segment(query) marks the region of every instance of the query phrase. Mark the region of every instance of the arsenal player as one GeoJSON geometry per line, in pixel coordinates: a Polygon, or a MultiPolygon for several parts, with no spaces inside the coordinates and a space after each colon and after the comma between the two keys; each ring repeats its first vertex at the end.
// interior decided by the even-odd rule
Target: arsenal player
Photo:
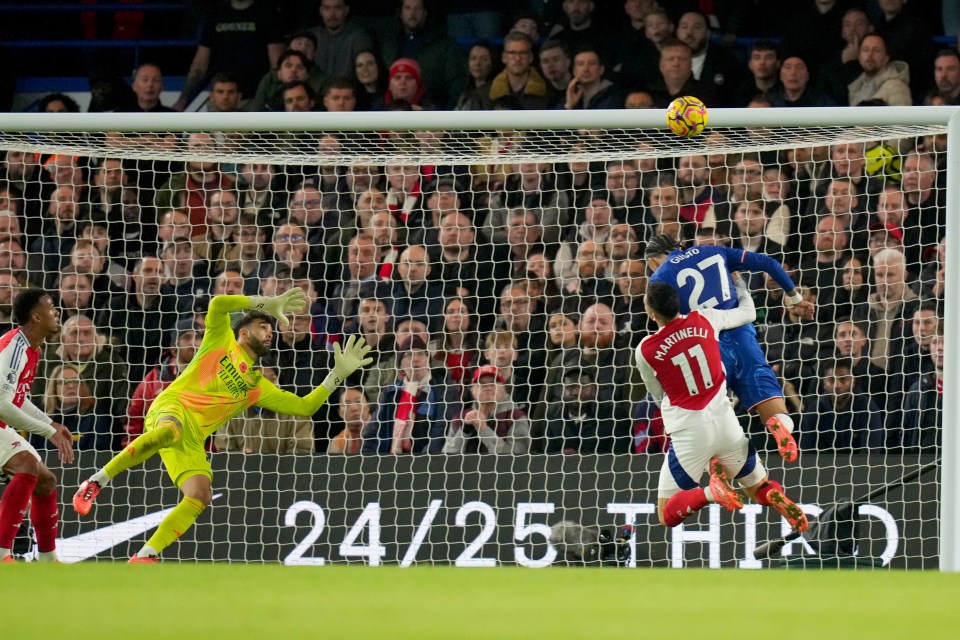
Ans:
{"type": "Polygon", "coordinates": [[[680,299],[677,291],[666,282],[651,282],[646,291],[644,303],[647,313],[658,323],[659,331],[643,339],[636,349],[636,362],[646,386],[661,408],[665,430],[672,440],[659,477],[658,514],[662,525],[673,527],[711,502],[716,502],[730,511],[743,507],[742,499],[728,482],[728,475],[737,478],[745,493],[760,504],[773,507],[798,531],[805,531],[809,525],[801,509],[785,495],[779,482],[768,479],[765,469],[739,423],[729,400],[718,338],[720,331],[752,323],[756,316],[755,308],[744,281],[737,279],[738,307],[729,310],[703,309],[680,316],[680,299]],[[699,479],[709,469],[709,487],[700,488],[699,479]]]}
{"type": "Polygon", "coordinates": [[[60,330],[59,313],[50,295],[39,289],[27,289],[20,293],[13,303],[14,320],[19,326],[0,336],[0,469],[10,480],[0,501],[0,563],[13,562],[10,548],[30,502],[31,522],[35,528],[40,561],[57,561],[56,544],[58,529],[57,479],[41,460],[39,453],[17,432],[21,430],[47,437],[56,447],[61,460],[70,464],[74,460],[73,437],[67,428],[55,422],[31,402],[27,401],[37,368],[41,345],[60,330]]]}

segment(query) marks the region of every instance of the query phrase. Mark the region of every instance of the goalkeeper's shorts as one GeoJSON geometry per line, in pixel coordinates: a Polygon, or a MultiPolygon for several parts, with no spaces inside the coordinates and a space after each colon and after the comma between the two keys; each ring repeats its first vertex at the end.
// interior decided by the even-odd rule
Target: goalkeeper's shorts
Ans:
{"type": "Polygon", "coordinates": [[[189,478],[196,475],[205,475],[212,480],[212,469],[208,455],[204,448],[205,438],[201,431],[188,416],[188,412],[179,402],[159,399],[149,409],[145,419],[144,432],[146,433],[157,427],[158,423],[165,417],[175,418],[182,426],[180,439],[171,446],[160,449],[159,453],[169,476],[178,488],[189,478]]]}

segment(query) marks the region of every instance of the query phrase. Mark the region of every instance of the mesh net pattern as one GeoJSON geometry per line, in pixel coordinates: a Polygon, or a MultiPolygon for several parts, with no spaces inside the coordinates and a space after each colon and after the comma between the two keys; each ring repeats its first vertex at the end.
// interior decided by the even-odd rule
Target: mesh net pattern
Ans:
{"type": "MultiPolygon", "coordinates": [[[[802,454],[798,463],[783,464],[766,429],[742,398],[733,398],[740,423],[764,464],[813,518],[841,501],[864,497],[939,456],[946,127],[904,126],[717,129],[687,140],[649,129],[572,130],[56,133],[0,132],[0,326],[11,328],[10,303],[23,285],[50,289],[61,311],[64,329],[43,350],[31,400],[78,435],[79,464],[62,467],[41,438],[30,440],[62,478],[62,496],[142,432],[151,401],[179,374],[200,347],[212,295],[273,295],[300,286],[311,300],[310,309],[276,332],[261,368],[279,388],[303,396],[323,380],[333,363],[332,344],[357,333],[375,345],[375,364],[350,379],[312,419],[251,409],[227,422],[206,444],[214,468],[216,507],[169,553],[172,557],[319,565],[333,562],[545,565],[566,560],[637,566],[765,566],[750,554],[756,544],[790,532],[778,513],[752,503],[731,514],[713,505],[666,534],[656,520],[657,486],[668,448],[662,415],[636,371],[633,348],[657,327],[642,307],[650,269],[642,250],[651,236],[667,232],[685,247],[722,245],[768,255],[785,268],[817,313],[811,322],[789,314],[780,288],[769,274],[744,273],[757,308],[757,341],[785,398],[802,454]]],[[[930,474],[857,504],[856,557],[824,518],[820,539],[793,542],[773,561],[820,563],[827,555],[858,566],[935,567],[937,560],[937,482],[930,474]]],[[[64,560],[126,558],[177,499],[156,458],[119,478],[102,496],[91,520],[62,514],[64,560]]],[[[694,280],[710,277],[704,267],[680,293],[693,306],[712,306],[694,280]]]]}

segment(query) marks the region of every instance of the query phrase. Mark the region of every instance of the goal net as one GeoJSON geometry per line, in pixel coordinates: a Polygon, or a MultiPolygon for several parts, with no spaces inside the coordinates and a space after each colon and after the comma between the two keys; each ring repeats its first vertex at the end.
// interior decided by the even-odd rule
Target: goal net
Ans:
{"type": "MultiPolygon", "coordinates": [[[[466,114],[204,114],[139,117],[122,114],[11,118],[0,133],[0,327],[12,327],[11,300],[25,285],[48,288],[61,309],[61,336],[43,349],[31,400],[77,434],[78,462],[62,466],[45,442],[32,441],[61,479],[63,497],[141,432],[149,404],[184,368],[200,346],[211,295],[272,295],[300,286],[312,304],[276,332],[261,371],[282,389],[303,395],[324,380],[336,341],[359,334],[373,346],[374,364],[343,386],[311,420],[253,408],[222,427],[207,443],[214,474],[214,506],[166,555],[174,559],[319,565],[336,563],[546,566],[567,561],[632,566],[759,568],[771,564],[843,563],[863,567],[936,568],[939,558],[941,486],[938,471],[897,481],[940,458],[943,405],[944,340],[947,117],[922,108],[897,119],[881,108],[882,119],[825,109],[802,126],[779,126],[773,113],[710,114],[718,125],[689,140],[665,132],[659,113],[466,114]],[[751,503],[732,513],[712,505],[671,531],[657,524],[657,483],[669,444],[661,416],[634,367],[633,348],[655,327],[644,311],[646,241],[665,232],[686,246],[721,245],[769,255],[782,263],[817,314],[808,322],[786,309],[782,289],[766,273],[743,273],[757,306],[756,336],[782,386],[802,455],[785,464],[763,424],[735,397],[741,423],[770,473],[818,524],[818,536],[791,541],[769,561],[754,558],[754,547],[791,531],[778,513],[751,503]]],[[[60,553],[66,562],[129,558],[179,498],[157,458],[117,478],[85,520],[64,504],[60,553]]],[[[689,304],[717,305],[694,286],[689,304]]],[[[17,548],[29,557],[32,543],[26,531],[17,548]]]]}

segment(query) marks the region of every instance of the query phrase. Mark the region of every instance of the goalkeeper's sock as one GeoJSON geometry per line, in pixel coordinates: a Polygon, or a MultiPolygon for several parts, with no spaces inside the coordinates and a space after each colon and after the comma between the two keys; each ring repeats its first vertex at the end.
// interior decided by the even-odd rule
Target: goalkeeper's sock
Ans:
{"type": "Polygon", "coordinates": [[[155,428],[139,436],[121,452],[112,458],[102,469],[95,474],[90,479],[99,483],[104,488],[112,478],[129,469],[146,461],[161,449],[175,443],[179,436],[179,429],[172,425],[162,423],[155,428]]]}
{"type": "Polygon", "coordinates": [[[26,514],[27,506],[38,482],[38,476],[24,473],[17,473],[11,478],[4,491],[0,503],[0,559],[10,554],[15,537],[26,514]]]}
{"type": "Polygon", "coordinates": [[[41,554],[55,552],[58,529],[58,508],[57,491],[55,489],[46,495],[42,496],[33,494],[31,500],[30,518],[34,528],[38,549],[41,554]]]}
{"type": "Polygon", "coordinates": [[[158,554],[180,537],[189,529],[203,512],[206,507],[202,502],[190,497],[185,497],[161,523],[152,537],[147,541],[146,546],[151,548],[158,554]]]}
{"type": "Polygon", "coordinates": [[[683,522],[683,520],[697,512],[708,504],[708,500],[703,487],[694,489],[683,491],[671,497],[667,502],[664,509],[664,519],[667,526],[672,528],[683,522]]]}

